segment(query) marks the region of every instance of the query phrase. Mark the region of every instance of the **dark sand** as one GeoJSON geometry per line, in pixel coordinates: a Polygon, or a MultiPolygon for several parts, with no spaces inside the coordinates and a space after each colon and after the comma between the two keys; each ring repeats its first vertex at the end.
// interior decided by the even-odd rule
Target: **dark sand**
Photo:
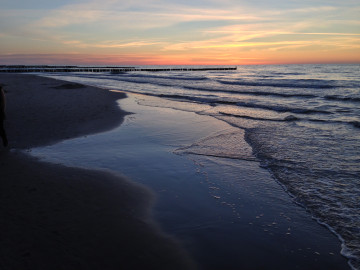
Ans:
{"type": "Polygon", "coordinates": [[[11,75],[0,74],[0,84],[5,85],[5,92],[7,100],[7,121],[6,123],[10,147],[19,149],[23,149],[52,144],[65,139],[82,136],[109,130],[117,126],[121,123],[126,112],[120,110],[116,102],[116,100],[126,97],[124,93],[116,93],[98,89],[94,87],[85,86],[32,75],[28,75],[10,74],[11,75]]]}
{"type": "Polygon", "coordinates": [[[41,162],[17,150],[47,145],[69,138],[77,137],[108,130],[120,124],[125,113],[118,108],[116,101],[125,95],[94,88],[28,75],[0,74],[0,83],[5,85],[7,101],[7,120],[6,124],[11,150],[0,148],[0,269],[194,269],[194,263],[175,240],[163,234],[154,222],[151,215],[152,196],[150,190],[109,172],[88,170],[41,162]]]}

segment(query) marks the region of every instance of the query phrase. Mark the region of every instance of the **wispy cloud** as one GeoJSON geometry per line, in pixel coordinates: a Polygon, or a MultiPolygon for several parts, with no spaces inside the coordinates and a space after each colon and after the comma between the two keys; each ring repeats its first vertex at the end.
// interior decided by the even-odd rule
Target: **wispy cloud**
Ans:
{"type": "Polygon", "coordinates": [[[125,48],[127,47],[132,48],[148,46],[159,45],[164,43],[160,42],[142,41],[140,41],[142,40],[130,42],[115,41],[111,41],[96,43],[86,43],[78,40],[74,40],[72,41],[63,41],[64,44],[67,44],[75,46],[81,48],[104,48],[102,49],[111,48],[125,48]]]}
{"type": "Polygon", "coordinates": [[[138,54],[142,55],[142,59],[163,59],[171,57],[179,61],[183,59],[204,59],[208,56],[216,55],[217,59],[261,59],[257,55],[264,55],[268,52],[274,53],[288,51],[297,50],[302,51],[331,50],[340,52],[358,50],[360,42],[359,18],[360,4],[353,0],[345,0],[341,2],[320,0],[315,3],[308,1],[284,1],[276,0],[270,3],[266,1],[234,0],[183,1],[177,0],[134,0],[130,1],[116,0],[85,0],[80,3],[74,4],[53,5],[53,9],[0,9],[0,29],[1,47],[0,52],[13,54],[41,52],[68,53],[110,55],[132,55],[132,60],[138,54]]]}

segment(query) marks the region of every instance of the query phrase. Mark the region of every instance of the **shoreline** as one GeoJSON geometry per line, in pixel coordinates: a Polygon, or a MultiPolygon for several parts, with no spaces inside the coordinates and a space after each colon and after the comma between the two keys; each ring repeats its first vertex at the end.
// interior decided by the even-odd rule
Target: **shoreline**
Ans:
{"type": "Polygon", "coordinates": [[[119,101],[121,108],[134,114],[127,117],[122,126],[111,131],[86,138],[70,140],[51,146],[33,149],[32,154],[47,161],[65,164],[74,164],[86,168],[97,167],[119,172],[150,188],[157,196],[156,203],[153,209],[155,218],[165,232],[179,239],[203,269],[337,269],[349,269],[345,258],[340,255],[340,241],[324,227],[320,226],[304,209],[295,204],[288,195],[270,175],[268,171],[259,167],[258,162],[243,160],[184,154],[174,154],[175,150],[190,145],[196,145],[200,142],[206,148],[214,143],[212,139],[221,134],[233,134],[236,130],[224,122],[211,117],[169,108],[154,107],[161,99],[138,95],[128,94],[128,98],[119,101]],[[76,149],[76,153],[70,153],[70,149],[76,149]],[[99,156],[93,157],[97,152],[103,153],[99,156]]]}
{"type": "Polygon", "coordinates": [[[152,218],[151,209],[153,198],[152,192],[143,186],[132,182],[111,172],[75,168],[43,162],[20,151],[23,150],[48,145],[68,139],[97,133],[109,130],[121,124],[126,113],[120,110],[116,102],[120,98],[125,98],[125,94],[112,93],[106,90],[30,75],[0,74],[0,81],[5,87],[7,102],[7,128],[10,150],[0,149],[0,199],[0,230],[1,236],[0,269],[118,269],[125,266],[131,269],[194,269],[195,265],[187,253],[182,249],[177,241],[161,231],[152,218]]]}

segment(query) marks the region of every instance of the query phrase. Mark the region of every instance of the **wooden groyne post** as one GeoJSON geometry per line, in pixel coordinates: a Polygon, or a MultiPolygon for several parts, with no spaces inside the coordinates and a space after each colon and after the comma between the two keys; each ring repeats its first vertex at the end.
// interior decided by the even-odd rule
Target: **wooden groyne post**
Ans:
{"type": "Polygon", "coordinates": [[[2,65],[0,68],[0,73],[54,73],[77,72],[87,72],[94,73],[103,72],[120,73],[133,71],[146,72],[151,72],[174,71],[217,71],[236,70],[238,67],[212,67],[194,68],[190,67],[182,68],[146,68],[124,67],[108,67],[110,66],[99,67],[83,66],[85,67],[73,66],[38,66],[16,65],[2,65]]]}

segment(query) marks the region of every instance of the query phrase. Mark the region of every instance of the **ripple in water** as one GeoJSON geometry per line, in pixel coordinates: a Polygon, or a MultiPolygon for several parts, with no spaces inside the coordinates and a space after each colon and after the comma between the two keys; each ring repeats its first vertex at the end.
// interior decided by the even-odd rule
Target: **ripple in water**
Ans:
{"type": "Polygon", "coordinates": [[[270,170],[274,177],[279,180],[294,197],[296,201],[308,209],[319,222],[327,226],[336,234],[343,243],[342,254],[350,259],[350,263],[357,269],[360,265],[359,259],[360,255],[360,179],[359,158],[360,141],[356,136],[338,140],[340,131],[332,129],[317,129],[313,126],[304,127],[283,125],[271,128],[254,128],[247,131],[246,138],[253,147],[255,155],[262,161],[262,165],[270,170]]]}

